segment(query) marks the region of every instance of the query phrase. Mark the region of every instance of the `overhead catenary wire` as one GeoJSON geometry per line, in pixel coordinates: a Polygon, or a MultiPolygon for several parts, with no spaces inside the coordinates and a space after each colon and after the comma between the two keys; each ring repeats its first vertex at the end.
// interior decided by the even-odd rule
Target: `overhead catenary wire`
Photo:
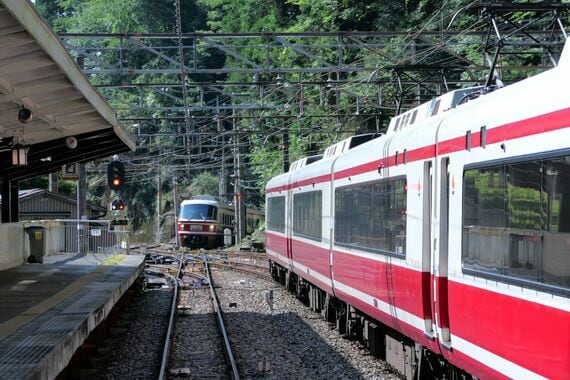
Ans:
{"type": "MultiPolygon", "coordinates": [[[[139,128],[141,141],[160,140],[168,142],[171,147],[146,151],[140,158],[132,159],[133,164],[149,167],[153,163],[174,165],[178,171],[177,161],[192,156],[192,170],[206,170],[224,165],[218,157],[230,137],[239,139],[239,144],[248,144],[251,137],[260,134],[279,135],[283,126],[288,131],[291,127],[299,137],[304,138],[311,136],[320,117],[332,119],[329,123],[338,136],[357,133],[364,123],[377,121],[378,115],[393,114],[396,107],[385,100],[375,102],[373,88],[362,84],[375,84],[373,76],[362,72],[345,79],[348,62],[335,73],[332,69],[331,82],[323,79],[312,87],[308,78],[318,79],[320,74],[303,74],[305,79],[297,84],[291,77],[287,87],[269,82],[251,83],[249,92],[236,86],[234,90],[230,87],[216,89],[221,94],[211,99],[200,99],[203,105],[212,109],[190,115],[186,103],[182,111],[156,110],[153,114],[164,112],[174,112],[170,118],[140,119],[144,126],[139,128]],[[254,121],[253,127],[236,135],[231,131],[218,132],[217,121],[209,117],[214,111],[219,119],[226,121],[238,116],[242,124],[250,120],[254,121]],[[322,93],[333,98],[332,104],[310,104],[307,92],[314,91],[310,95],[315,99],[315,89],[319,87],[322,93]],[[262,96],[260,101],[270,107],[257,111],[256,96],[262,96]],[[224,107],[236,110],[234,114],[224,111],[224,107]],[[326,114],[318,115],[319,109],[328,110],[326,114]],[[269,122],[276,118],[282,121],[278,123],[269,122]],[[185,133],[180,130],[181,122],[185,127],[185,133]],[[222,97],[227,104],[217,102],[222,97]],[[369,113],[374,108],[377,113],[369,113]]],[[[391,69],[410,62],[410,51],[419,39],[428,38],[420,50],[414,52],[413,59],[416,64],[450,65],[463,63],[459,54],[444,54],[436,56],[443,48],[451,49],[462,46],[449,43],[483,32],[487,24],[481,19],[474,20],[470,25],[451,37],[447,26],[458,18],[457,13],[448,6],[453,2],[445,0],[419,30],[393,36],[400,39],[389,56],[378,47],[372,45],[364,47],[372,54],[362,55],[350,64],[360,64],[375,59],[379,62],[373,74],[383,73],[384,85],[396,85],[394,76],[386,78],[391,69]]],[[[189,100],[188,96],[199,97],[203,95],[203,86],[186,95],[158,90],[160,96],[166,96],[176,101],[189,100]]],[[[368,38],[365,33],[347,33],[345,37],[357,46],[359,40],[368,38]]],[[[280,141],[269,138],[266,149],[278,149],[280,141]]],[[[459,4],[459,8],[466,9],[478,2],[471,1],[466,4],[459,4]]],[[[182,78],[178,84],[179,91],[188,87],[182,78]]],[[[227,37],[236,40],[249,36],[244,34],[227,37]]],[[[181,29],[177,26],[179,49],[182,36],[181,29]]],[[[316,37],[329,38],[327,33],[314,33],[316,37]]],[[[470,79],[477,82],[477,72],[470,79]]],[[[131,105],[125,105],[125,109],[131,109],[131,105]]],[[[118,87],[117,91],[126,90],[118,87]]],[[[180,67],[185,67],[182,61],[180,67]]]]}

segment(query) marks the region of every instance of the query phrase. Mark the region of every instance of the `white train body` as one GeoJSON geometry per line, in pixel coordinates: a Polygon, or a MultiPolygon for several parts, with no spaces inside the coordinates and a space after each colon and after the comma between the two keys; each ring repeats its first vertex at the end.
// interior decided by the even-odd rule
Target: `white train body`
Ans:
{"type": "Polygon", "coordinates": [[[269,257],[280,268],[301,278],[444,358],[453,365],[481,378],[537,378],[568,379],[570,375],[570,104],[570,46],[567,46],[558,67],[517,83],[453,106],[464,94],[448,94],[393,119],[386,134],[350,149],[346,141],[328,149],[323,159],[274,178],[266,186],[266,246],[269,257]]]}

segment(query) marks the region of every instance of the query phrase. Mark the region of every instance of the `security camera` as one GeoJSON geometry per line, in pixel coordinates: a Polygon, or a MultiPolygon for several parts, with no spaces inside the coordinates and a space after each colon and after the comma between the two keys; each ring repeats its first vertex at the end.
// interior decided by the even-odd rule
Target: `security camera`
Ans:
{"type": "Polygon", "coordinates": [[[30,123],[33,119],[33,114],[31,110],[25,107],[21,107],[18,112],[18,119],[20,123],[25,123],[23,124],[30,123]]]}
{"type": "Polygon", "coordinates": [[[72,136],[70,136],[65,139],[66,146],[70,149],[74,149],[77,147],[78,143],[77,138],[72,136]]]}

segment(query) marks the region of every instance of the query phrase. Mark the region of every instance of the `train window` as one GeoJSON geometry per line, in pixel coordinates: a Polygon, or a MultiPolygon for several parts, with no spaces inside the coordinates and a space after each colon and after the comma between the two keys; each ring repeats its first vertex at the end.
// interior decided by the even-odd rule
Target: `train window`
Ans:
{"type": "Polygon", "coordinates": [[[440,99],[437,99],[433,105],[433,106],[431,114],[432,116],[437,114],[439,109],[440,103],[440,99]]]}
{"type": "Polygon", "coordinates": [[[406,209],[407,205],[406,192],[406,181],[403,177],[386,181],[362,184],[337,189],[335,193],[335,224],[334,228],[335,244],[353,247],[368,251],[401,257],[405,257],[406,231],[406,209]]]}
{"type": "Polygon", "coordinates": [[[267,208],[267,229],[279,232],[285,232],[285,196],[274,197],[268,198],[267,208]]]}
{"type": "Polygon", "coordinates": [[[217,220],[217,207],[215,206],[204,204],[185,204],[182,208],[179,215],[179,219],[200,220],[217,220]]]}
{"type": "Polygon", "coordinates": [[[570,161],[565,157],[550,159],[540,159],[509,163],[483,168],[467,169],[464,174],[463,221],[463,237],[462,260],[464,270],[471,271],[485,275],[497,276],[509,282],[515,281],[536,286],[570,290],[570,207],[570,161]]]}
{"type": "Polygon", "coordinates": [[[322,191],[313,191],[310,192],[295,194],[293,198],[293,234],[316,240],[321,241],[322,237],[322,191]]]}
{"type": "Polygon", "coordinates": [[[400,122],[400,118],[397,118],[395,124],[394,131],[398,131],[398,129],[400,122]]]}
{"type": "Polygon", "coordinates": [[[412,113],[410,124],[413,124],[414,123],[416,119],[417,113],[418,111],[416,110],[418,109],[414,110],[413,115],[412,113]]]}
{"type": "Polygon", "coordinates": [[[487,147],[486,146],[486,126],[482,126],[480,130],[480,146],[483,148],[487,147]]]}

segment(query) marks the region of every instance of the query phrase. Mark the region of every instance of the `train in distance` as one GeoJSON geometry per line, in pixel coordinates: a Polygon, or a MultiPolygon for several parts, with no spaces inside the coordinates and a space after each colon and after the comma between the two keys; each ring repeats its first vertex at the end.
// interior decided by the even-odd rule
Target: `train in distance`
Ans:
{"type": "MultiPolygon", "coordinates": [[[[181,202],[179,215],[177,222],[177,236],[181,247],[196,248],[205,248],[210,249],[224,246],[224,239],[225,235],[228,231],[233,245],[235,242],[235,231],[236,227],[235,218],[235,206],[221,201],[213,196],[204,195],[200,196],[196,196],[189,200],[185,200],[181,202]]],[[[246,234],[251,234],[258,228],[264,218],[264,214],[256,209],[246,207],[246,234]]]]}
{"type": "Polygon", "coordinates": [[[293,291],[348,336],[363,341],[371,350],[409,378],[570,379],[570,114],[570,42],[566,43],[557,67],[508,86],[481,87],[452,91],[394,117],[384,135],[367,135],[351,137],[326,149],[323,156],[296,161],[288,172],[271,179],[266,186],[266,248],[273,277],[293,291]]]}

